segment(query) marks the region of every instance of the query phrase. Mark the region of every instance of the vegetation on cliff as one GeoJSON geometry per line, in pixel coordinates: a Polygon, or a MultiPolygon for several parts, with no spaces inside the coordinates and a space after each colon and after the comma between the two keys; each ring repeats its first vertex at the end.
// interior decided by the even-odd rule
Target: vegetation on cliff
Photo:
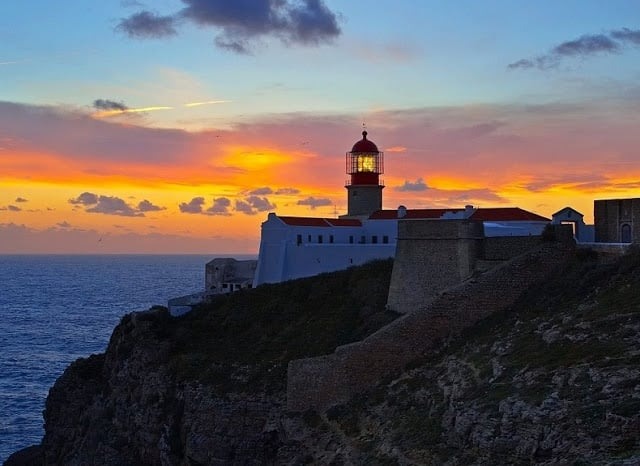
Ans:
{"type": "Polygon", "coordinates": [[[289,360],[331,353],[338,346],[360,340],[397,317],[396,313],[385,310],[393,260],[377,260],[359,267],[279,284],[269,285],[217,297],[210,303],[202,305],[168,325],[172,342],[171,364],[178,378],[216,384],[225,389],[264,389],[266,384],[283,390],[286,377],[286,365],[289,360]],[[251,372],[240,378],[234,378],[232,386],[223,387],[221,383],[230,373],[238,364],[251,372]]]}
{"type": "Polygon", "coordinates": [[[494,314],[427,357],[413,362],[400,377],[383,383],[367,394],[319,415],[307,413],[301,417],[301,423],[312,424],[315,432],[326,432],[322,441],[348,446],[337,456],[326,450],[315,454],[312,460],[383,464],[639,464],[640,457],[640,252],[636,250],[616,261],[602,260],[592,251],[578,250],[574,258],[560,274],[529,290],[513,308],[494,314]]]}

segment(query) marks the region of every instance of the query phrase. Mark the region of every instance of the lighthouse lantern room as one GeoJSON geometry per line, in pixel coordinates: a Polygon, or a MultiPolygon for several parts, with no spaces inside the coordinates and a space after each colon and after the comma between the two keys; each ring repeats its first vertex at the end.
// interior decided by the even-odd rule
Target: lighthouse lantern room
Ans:
{"type": "Polygon", "coordinates": [[[382,209],[382,190],[384,186],[381,182],[379,176],[384,173],[384,153],[379,151],[375,143],[367,139],[367,131],[362,131],[363,138],[355,143],[351,151],[346,153],[346,172],[350,177],[345,186],[348,194],[348,213],[345,217],[369,216],[374,212],[382,209]]]}

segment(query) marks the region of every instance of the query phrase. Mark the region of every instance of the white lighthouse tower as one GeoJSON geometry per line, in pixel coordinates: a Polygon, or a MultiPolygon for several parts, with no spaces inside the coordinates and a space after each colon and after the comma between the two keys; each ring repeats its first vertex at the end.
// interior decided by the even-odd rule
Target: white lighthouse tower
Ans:
{"type": "Polygon", "coordinates": [[[375,143],[367,139],[367,130],[362,133],[363,138],[355,143],[351,151],[346,153],[346,172],[350,177],[346,184],[348,199],[348,212],[344,217],[368,217],[373,213],[382,209],[382,191],[384,187],[380,180],[380,175],[384,173],[384,153],[379,151],[375,143]]]}

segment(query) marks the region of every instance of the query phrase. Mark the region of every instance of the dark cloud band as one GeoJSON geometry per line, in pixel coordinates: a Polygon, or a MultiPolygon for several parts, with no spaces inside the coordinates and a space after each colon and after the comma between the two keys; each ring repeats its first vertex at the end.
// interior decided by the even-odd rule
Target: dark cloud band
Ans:
{"type": "Polygon", "coordinates": [[[315,198],[311,196],[297,201],[297,205],[309,206],[312,210],[318,207],[324,206],[328,206],[332,205],[332,201],[327,198],[315,198]]]}
{"type": "Polygon", "coordinates": [[[160,38],[172,36],[177,34],[175,27],[176,19],[171,16],[161,16],[148,11],[142,11],[127,18],[121,20],[116,29],[121,31],[130,37],[135,38],[160,38]]]}
{"type": "Polygon", "coordinates": [[[407,180],[401,185],[395,188],[397,191],[404,192],[416,192],[425,191],[429,188],[425,182],[423,178],[419,178],[414,182],[412,182],[407,180]]]}
{"type": "Polygon", "coordinates": [[[84,192],[77,197],[67,200],[70,204],[78,206],[84,206],[85,212],[92,213],[98,213],[108,215],[112,215],[132,217],[144,217],[146,212],[152,212],[165,210],[165,207],[157,206],[145,199],[138,204],[137,208],[130,205],[124,200],[115,196],[106,196],[88,192],[84,192]]]}
{"type": "Polygon", "coordinates": [[[98,110],[117,110],[124,111],[128,109],[128,106],[121,102],[117,102],[112,100],[106,99],[95,99],[92,106],[98,110]]]}
{"type": "Polygon", "coordinates": [[[163,38],[177,34],[176,25],[183,20],[205,27],[215,28],[220,32],[215,39],[216,46],[238,53],[250,53],[253,41],[266,36],[276,37],[286,44],[309,45],[317,45],[330,42],[341,34],[337,15],[328,8],[322,0],[195,0],[182,0],[186,7],[172,15],[163,16],[144,10],[121,20],[116,29],[133,38],[163,38]]]}
{"type": "Polygon", "coordinates": [[[552,48],[549,53],[532,58],[523,58],[507,65],[507,69],[528,69],[535,68],[543,70],[557,67],[563,59],[574,57],[588,57],[600,54],[606,54],[619,53],[622,49],[623,45],[640,45],[640,30],[631,30],[627,28],[612,31],[606,34],[587,34],[573,40],[563,42],[552,48]]]}

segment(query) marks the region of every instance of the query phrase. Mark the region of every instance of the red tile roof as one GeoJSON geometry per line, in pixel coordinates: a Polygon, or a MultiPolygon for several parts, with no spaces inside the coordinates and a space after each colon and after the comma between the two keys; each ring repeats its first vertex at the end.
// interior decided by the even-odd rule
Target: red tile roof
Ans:
{"type": "Polygon", "coordinates": [[[328,219],[324,219],[329,223],[334,226],[350,226],[357,227],[362,226],[362,224],[360,220],[354,219],[340,219],[326,218],[328,219]]]}
{"type": "MultiPolygon", "coordinates": [[[[470,218],[474,220],[485,221],[550,221],[549,219],[528,211],[515,207],[510,207],[506,208],[479,208],[474,211],[470,218]]],[[[460,208],[458,209],[407,209],[404,219],[440,219],[446,212],[454,213],[458,213],[465,210],[460,208]]],[[[374,220],[391,219],[398,219],[397,210],[380,210],[373,213],[369,218],[374,220]]]]}
{"type": "Polygon", "coordinates": [[[510,207],[508,208],[479,208],[469,217],[473,220],[488,221],[550,221],[549,219],[528,211],[515,207],[510,207]]]}
{"type": "Polygon", "coordinates": [[[360,221],[356,219],[340,219],[326,218],[304,217],[296,217],[278,216],[278,218],[288,225],[295,226],[310,226],[315,227],[346,226],[358,227],[362,225],[360,221]]]}
{"type": "MultiPolygon", "coordinates": [[[[464,209],[407,209],[406,214],[403,218],[408,219],[439,219],[447,212],[458,212],[464,209]]],[[[398,219],[398,210],[380,210],[373,213],[369,218],[374,220],[385,219],[398,219]]]]}
{"type": "Polygon", "coordinates": [[[323,227],[327,227],[331,226],[322,218],[304,217],[292,217],[278,216],[278,218],[288,225],[295,226],[306,226],[323,227]]]}
{"type": "MultiPolygon", "coordinates": [[[[509,207],[505,208],[477,208],[469,219],[481,221],[550,221],[549,219],[528,211],[515,207],[509,207]]],[[[319,218],[313,217],[298,217],[278,216],[285,224],[293,226],[328,227],[334,226],[343,227],[357,227],[362,226],[361,220],[353,219],[319,218]]],[[[440,219],[447,213],[459,213],[465,209],[408,209],[403,219],[440,219]]],[[[369,218],[372,220],[389,220],[398,219],[397,210],[380,210],[373,213],[369,218]]]]}

